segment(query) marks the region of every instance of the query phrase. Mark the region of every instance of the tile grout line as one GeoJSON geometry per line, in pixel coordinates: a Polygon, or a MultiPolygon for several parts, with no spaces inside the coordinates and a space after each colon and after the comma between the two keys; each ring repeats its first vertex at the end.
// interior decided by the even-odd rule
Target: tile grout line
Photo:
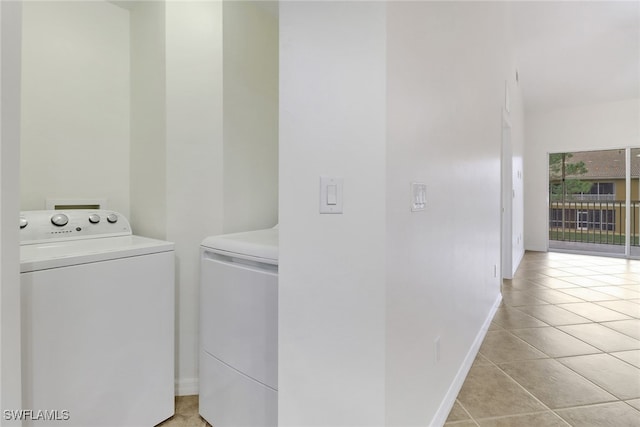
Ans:
{"type": "MultiPolygon", "coordinates": [[[[615,358],[615,359],[620,360],[630,366],[636,368],[635,366],[621,359],[620,359],[606,351],[591,344],[568,332],[563,331],[555,325],[548,325],[551,327],[561,332],[565,333],[578,340],[600,351],[599,353],[592,353],[559,357],[553,357],[549,355],[541,349],[523,339],[518,337],[507,329],[505,330],[511,333],[511,335],[515,336],[542,353],[546,355],[548,359],[554,360],[588,382],[609,394],[617,399],[616,401],[623,401],[620,397],[609,391],[585,376],[556,359],[585,356],[605,354],[615,358]]],[[[588,323],[580,323],[575,325],[590,324],[601,324],[598,322],[592,321],[588,323]]],[[[500,367],[496,365],[498,368],[515,381],[518,382],[504,371],[500,367]]],[[[601,402],[599,404],[615,402],[613,401],[607,401],[605,402],[601,402]]],[[[553,412],[555,411],[551,408],[547,408],[553,412]]],[[[573,326],[571,325],[558,325],[561,326],[573,326]]],[[[559,409],[568,409],[566,408],[556,408],[559,409]]],[[[541,360],[539,359],[530,359],[533,360],[541,360]]],[[[486,358],[492,363],[494,362],[486,358]]],[[[536,318],[541,321],[544,320],[536,318]]],[[[536,316],[530,315],[530,316],[534,317],[536,316]]]]}
{"type": "MultiPolygon", "coordinates": [[[[487,357],[483,355],[488,361],[518,385],[550,412],[554,414],[564,422],[571,425],[555,411],[559,410],[599,405],[610,403],[622,402],[633,408],[617,396],[578,372],[558,360],[560,357],[556,358],[549,355],[541,349],[514,334],[509,329],[504,328],[510,335],[514,336],[547,356],[547,359],[553,360],[570,370],[581,378],[615,398],[615,400],[600,402],[589,405],[573,406],[562,408],[558,408],[552,409],[542,402],[514,378],[511,376],[498,365],[487,357]]],[[[569,357],[575,357],[596,354],[606,354],[615,357],[602,349],[594,346],[575,336],[558,328],[557,325],[547,325],[561,332],[566,333],[572,337],[586,344],[599,350],[599,353],[593,353],[580,355],[566,356],[569,357]]],[[[548,323],[534,315],[518,310],[519,312],[532,317],[544,323],[548,323]]],[[[511,417],[515,415],[504,415],[506,416],[481,418],[484,420],[489,419],[498,419],[511,417]]],[[[576,324],[576,325],[585,324],[600,324],[597,322],[587,319],[589,322],[576,324]]],[[[552,305],[557,307],[557,303],[549,303],[546,305],[552,305]]],[[[511,306],[505,304],[505,306],[517,309],[517,307],[511,306]]],[[[570,325],[558,325],[561,326],[572,326],[570,325]]],[[[532,328],[520,328],[523,329],[534,329],[532,328]]],[[[527,414],[516,414],[519,415],[529,415],[527,414]]],[[[541,360],[542,358],[532,360],[541,360]]],[[[591,301],[584,301],[588,303],[591,301]]],[[[570,313],[570,311],[564,310],[570,313]]]]}
{"type": "MultiPolygon", "coordinates": [[[[640,341],[624,328],[633,327],[633,323],[619,327],[622,331],[615,329],[606,323],[638,320],[639,316],[628,313],[635,313],[633,303],[638,304],[640,298],[634,298],[640,276],[640,269],[636,270],[636,263],[626,259],[624,263],[605,261],[594,264],[602,271],[590,270],[596,260],[586,260],[581,256],[573,256],[561,260],[562,254],[558,256],[558,260],[550,258],[549,254],[526,253],[533,256],[523,259],[518,272],[513,279],[502,282],[501,291],[505,294],[509,292],[519,292],[514,298],[516,302],[524,300],[523,304],[515,305],[507,304],[508,298],[504,298],[501,307],[504,326],[494,318],[492,322],[495,331],[508,333],[504,335],[510,341],[515,337],[516,348],[520,348],[520,343],[525,343],[528,349],[533,349],[545,356],[523,360],[550,360],[573,375],[606,394],[608,400],[576,405],[581,399],[565,401],[574,405],[552,409],[539,399],[522,384],[502,369],[500,365],[479,351],[478,354],[486,361],[481,364],[493,367],[520,388],[535,402],[540,405],[541,410],[526,413],[498,415],[475,419],[458,399],[456,400],[474,424],[481,425],[480,421],[499,420],[515,417],[546,413],[552,414],[565,425],[571,425],[570,418],[565,419],[557,411],[621,404],[637,413],[640,409],[629,402],[640,400],[640,396],[625,400],[560,360],[593,355],[603,355],[611,356],[611,361],[621,362],[634,371],[640,368],[612,353],[639,350],[640,348],[631,348],[627,350],[605,351],[597,334],[595,341],[599,344],[595,345],[560,328],[578,325],[598,325],[636,342],[640,341]],[[595,353],[584,353],[553,357],[534,344],[512,332],[518,329],[539,329],[552,327],[554,332],[565,334],[579,342],[592,348],[595,353]],[[585,321],[558,325],[554,316],[550,317],[552,324],[527,311],[536,312],[532,307],[544,307],[551,305],[559,309],[558,313],[567,313],[585,321]],[[580,308],[585,312],[590,308],[597,313],[601,308],[615,313],[603,312],[591,316],[605,320],[600,321],[587,317],[563,307],[562,304],[586,304],[580,308]],[[544,325],[513,327],[522,323],[528,323],[529,318],[534,319],[544,325]],[[569,286],[565,288],[556,288],[543,284],[548,280],[561,286],[564,282],[569,286]],[[549,299],[557,295],[554,302],[548,301],[536,291],[548,292],[549,299]],[[574,277],[576,281],[584,278],[583,282],[592,286],[581,285],[564,279],[574,277]],[[591,279],[595,276],[610,276],[612,280],[591,279]],[[632,293],[621,290],[627,286],[637,286],[629,289],[632,293]],[[554,271],[569,275],[553,276],[554,271]],[[509,316],[509,309],[513,311],[516,320],[509,316]],[[599,299],[601,294],[603,299],[591,302],[590,297],[599,299]],[[563,301],[563,295],[575,301],[563,301]],[[575,289],[581,296],[570,294],[575,289]],[[618,315],[624,317],[620,319],[610,318],[618,315]],[[516,313],[527,317],[521,319],[516,313]],[[627,304],[616,305],[620,302],[627,302],[627,304]],[[608,290],[591,289],[599,287],[608,290]],[[532,285],[533,289],[528,289],[527,285],[532,285]],[[575,274],[586,270],[587,273],[575,274]],[[614,277],[618,283],[612,283],[614,277]],[[608,307],[605,303],[616,307],[608,307]]],[[[519,360],[508,360],[501,363],[517,363],[519,360]]],[[[541,308],[542,312],[546,310],[554,313],[555,309],[541,308]]],[[[610,344],[603,346],[611,348],[610,344]]],[[[546,333],[541,331],[542,337],[546,333]]]]}
{"type": "MultiPolygon", "coordinates": [[[[470,413],[462,403],[456,398],[455,402],[457,402],[464,411],[469,418],[471,420],[478,425],[478,424],[475,420],[470,413]]],[[[459,422],[461,423],[467,420],[459,420],[455,422],[459,422]]]]}
{"type": "MultiPolygon", "coordinates": [[[[505,375],[512,381],[516,384],[537,402],[543,406],[548,411],[554,412],[550,408],[535,396],[527,389],[510,375],[506,372],[498,365],[483,355],[491,365],[492,365],[505,375]]],[[[509,415],[505,415],[505,417],[509,416],[520,415],[522,414],[513,414],[509,415]]],[[[543,410],[539,412],[544,412],[543,410]]]]}

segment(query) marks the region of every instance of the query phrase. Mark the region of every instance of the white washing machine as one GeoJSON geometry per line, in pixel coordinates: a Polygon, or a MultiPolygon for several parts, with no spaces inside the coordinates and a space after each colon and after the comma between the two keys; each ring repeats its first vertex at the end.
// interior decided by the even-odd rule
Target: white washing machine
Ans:
{"type": "Polygon", "coordinates": [[[100,210],[70,210],[66,211],[24,211],[20,217],[22,317],[23,409],[33,410],[22,425],[49,426],[154,426],[174,414],[174,355],[175,305],[174,248],[172,243],[133,235],[127,219],[115,212],[100,210]]]}
{"type": "Polygon", "coordinates": [[[201,416],[216,427],[247,426],[277,426],[278,326],[278,228],[208,237],[202,242],[201,251],[200,340],[200,387],[199,408],[201,416]]]}

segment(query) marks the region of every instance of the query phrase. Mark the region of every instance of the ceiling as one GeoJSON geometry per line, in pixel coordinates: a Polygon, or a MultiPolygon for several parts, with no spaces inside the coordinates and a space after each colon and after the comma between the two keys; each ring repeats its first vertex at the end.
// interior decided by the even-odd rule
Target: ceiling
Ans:
{"type": "Polygon", "coordinates": [[[550,109],[635,98],[640,98],[640,1],[546,1],[512,2],[514,39],[516,46],[519,80],[524,95],[525,109],[530,110],[550,109]]]}

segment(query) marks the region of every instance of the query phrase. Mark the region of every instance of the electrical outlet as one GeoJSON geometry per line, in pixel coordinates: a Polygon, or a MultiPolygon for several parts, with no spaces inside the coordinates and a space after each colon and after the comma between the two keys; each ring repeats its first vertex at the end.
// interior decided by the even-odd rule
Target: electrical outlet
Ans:
{"type": "Polygon", "coordinates": [[[440,361],[441,355],[440,336],[438,336],[434,341],[434,359],[437,364],[440,361]]]}
{"type": "Polygon", "coordinates": [[[497,266],[498,265],[494,264],[493,269],[493,277],[496,278],[497,276],[497,266]]]}

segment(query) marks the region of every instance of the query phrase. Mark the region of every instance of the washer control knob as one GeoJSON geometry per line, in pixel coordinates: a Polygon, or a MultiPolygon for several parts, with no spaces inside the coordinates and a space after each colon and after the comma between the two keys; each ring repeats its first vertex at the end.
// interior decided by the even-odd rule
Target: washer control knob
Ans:
{"type": "Polygon", "coordinates": [[[20,229],[21,229],[25,228],[28,224],[28,223],[27,219],[23,216],[21,216],[19,221],[20,229]]]}
{"type": "Polygon", "coordinates": [[[89,222],[93,224],[95,224],[99,223],[101,218],[99,218],[101,217],[97,214],[94,213],[89,215],[89,222]]]}
{"type": "Polygon", "coordinates": [[[57,226],[63,226],[67,224],[68,223],[68,219],[67,215],[63,214],[54,214],[51,218],[52,225],[53,224],[57,226]]]}
{"type": "Polygon", "coordinates": [[[118,221],[118,217],[115,213],[111,213],[107,215],[107,221],[110,223],[115,223],[118,221]]]}

